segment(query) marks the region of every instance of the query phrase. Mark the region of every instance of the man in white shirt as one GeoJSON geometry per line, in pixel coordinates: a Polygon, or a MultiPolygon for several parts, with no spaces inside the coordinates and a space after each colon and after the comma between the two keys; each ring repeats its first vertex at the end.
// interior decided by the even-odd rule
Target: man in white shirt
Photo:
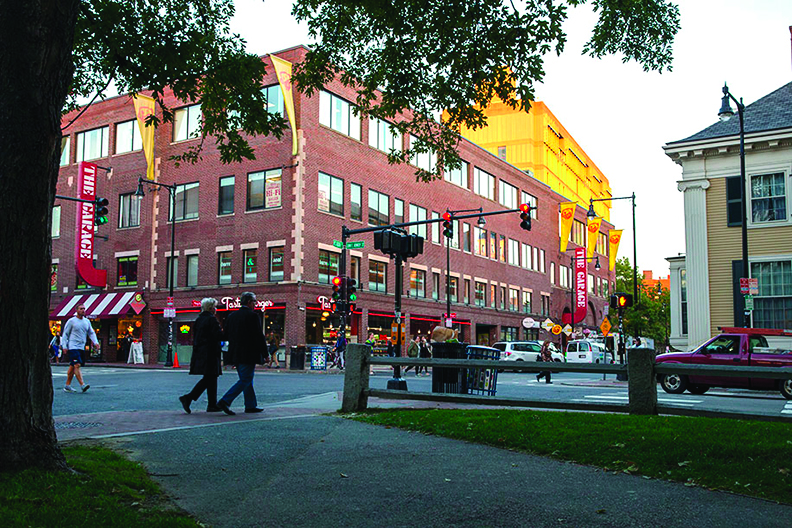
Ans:
{"type": "Polygon", "coordinates": [[[62,340],[62,348],[68,351],[70,364],[67,374],[67,380],[64,389],[65,392],[78,392],[70,386],[73,377],[76,377],[82,388],[82,392],[86,392],[90,386],[84,383],[81,372],[81,365],[85,363],[81,355],[84,349],[84,345],[89,337],[94,349],[98,349],[99,345],[98,340],[89,320],[84,317],[85,311],[85,307],[82,303],[76,306],[76,315],[67,321],[63,331],[62,340]]]}

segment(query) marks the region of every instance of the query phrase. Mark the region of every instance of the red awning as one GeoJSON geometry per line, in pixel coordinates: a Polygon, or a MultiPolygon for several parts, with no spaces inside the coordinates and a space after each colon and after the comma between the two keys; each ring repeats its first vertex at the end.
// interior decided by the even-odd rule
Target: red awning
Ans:
{"type": "Polygon", "coordinates": [[[83,294],[66,297],[50,314],[50,319],[63,319],[73,316],[79,304],[84,304],[86,308],[85,315],[90,318],[111,318],[126,315],[132,307],[137,315],[146,307],[141,292],[127,292],[92,294],[83,294]]]}

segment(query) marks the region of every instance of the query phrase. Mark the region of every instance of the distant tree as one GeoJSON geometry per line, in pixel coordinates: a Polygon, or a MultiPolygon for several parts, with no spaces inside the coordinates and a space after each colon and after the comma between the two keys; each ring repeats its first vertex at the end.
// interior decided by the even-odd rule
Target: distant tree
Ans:
{"type": "MultiPolygon", "coordinates": [[[[668,343],[669,328],[670,322],[669,289],[645,286],[640,280],[641,274],[639,269],[638,299],[634,299],[634,306],[624,310],[624,329],[625,335],[647,337],[653,339],[657,350],[663,350],[668,343]]],[[[615,270],[616,274],[616,292],[633,293],[633,272],[632,265],[626,256],[616,260],[615,270]]],[[[618,330],[618,318],[616,309],[609,312],[609,320],[614,328],[614,332],[618,330]]]]}
{"type": "MultiPolygon", "coordinates": [[[[261,84],[266,70],[260,58],[245,52],[243,41],[229,30],[234,0],[0,0],[0,93],[4,105],[0,111],[0,331],[0,409],[0,470],[41,468],[66,469],[65,460],[57,446],[51,407],[53,397],[46,336],[51,255],[50,225],[60,157],[62,111],[75,108],[78,97],[91,98],[113,81],[120,92],[153,91],[166,122],[174,117],[161,96],[169,86],[182,101],[202,103],[202,139],[211,138],[225,163],[255,157],[246,136],[282,133],[284,120],[265,111],[261,84]]],[[[511,107],[527,108],[533,95],[532,85],[543,78],[542,56],[549,51],[561,52],[567,39],[561,27],[569,8],[581,4],[584,0],[549,0],[521,3],[497,0],[397,0],[391,1],[297,0],[293,11],[319,41],[296,71],[297,87],[310,95],[335,75],[355,90],[361,112],[389,119],[405,112],[416,119],[399,127],[421,139],[413,150],[438,152],[438,170],[418,175],[427,179],[438,176],[441,167],[459,163],[455,150],[459,125],[484,126],[483,110],[495,94],[511,107]],[[446,126],[438,126],[434,117],[447,110],[446,126]]],[[[600,19],[583,51],[595,57],[614,52],[651,70],[670,69],[672,43],[679,26],[678,7],[664,0],[592,0],[600,19]]],[[[177,161],[195,161],[202,147],[189,151],[177,161]]]]}

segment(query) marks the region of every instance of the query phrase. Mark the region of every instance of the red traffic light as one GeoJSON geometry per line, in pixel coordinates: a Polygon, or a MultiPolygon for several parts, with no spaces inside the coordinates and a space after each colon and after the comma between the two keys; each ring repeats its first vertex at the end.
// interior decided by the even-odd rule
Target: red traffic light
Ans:
{"type": "Polygon", "coordinates": [[[450,222],[452,217],[451,216],[450,212],[446,211],[448,212],[443,213],[442,217],[445,221],[450,222]]]}
{"type": "Polygon", "coordinates": [[[337,276],[332,279],[332,284],[335,286],[340,286],[342,282],[342,277],[338,276],[337,276]]]}
{"type": "Polygon", "coordinates": [[[524,204],[520,204],[519,208],[522,212],[526,213],[530,213],[531,209],[531,208],[530,204],[526,203],[522,203],[524,204]]]}
{"type": "Polygon", "coordinates": [[[618,299],[618,303],[619,307],[624,307],[626,304],[627,300],[625,296],[619,296],[618,299]]]}

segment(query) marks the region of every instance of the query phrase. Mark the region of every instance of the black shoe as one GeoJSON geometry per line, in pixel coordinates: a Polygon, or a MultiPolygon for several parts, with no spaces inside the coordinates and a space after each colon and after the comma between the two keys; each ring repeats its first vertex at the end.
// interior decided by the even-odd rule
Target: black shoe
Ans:
{"type": "Polygon", "coordinates": [[[538,375],[536,376],[537,382],[539,382],[541,378],[540,375],[538,375]]]}
{"type": "Polygon", "coordinates": [[[190,407],[191,403],[191,399],[186,395],[183,395],[178,398],[181,403],[184,410],[187,414],[191,414],[191,410],[190,407]]]}
{"type": "Polygon", "coordinates": [[[218,401],[217,407],[221,410],[227,415],[235,415],[236,413],[230,409],[228,404],[222,400],[218,401]]]}
{"type": "Polygon", "coordinates": [[[547,381],[546,384],[551,384],[554,382],[550,381],[547,381]]]}
{"type": "Polygon", "coordinates": [[[208,406],[206,410],[206,412],[221,412],[222,410],[219,406],[215,405],[216,406],[208,406]]]}
{"type": "Polygon", "coordinates": [[[253,408],[246,408],[244,412],[247,413],[258,413],[263,412],[264,409],[262,408],[255,407],[253,408]]]}

